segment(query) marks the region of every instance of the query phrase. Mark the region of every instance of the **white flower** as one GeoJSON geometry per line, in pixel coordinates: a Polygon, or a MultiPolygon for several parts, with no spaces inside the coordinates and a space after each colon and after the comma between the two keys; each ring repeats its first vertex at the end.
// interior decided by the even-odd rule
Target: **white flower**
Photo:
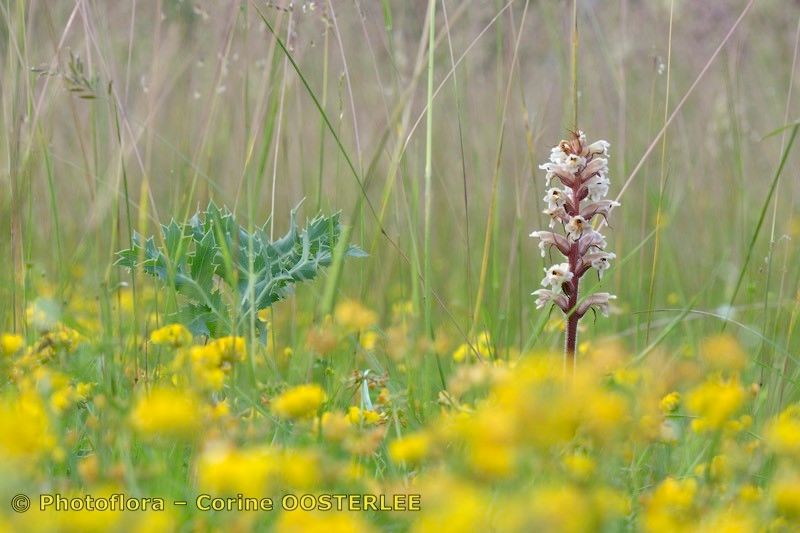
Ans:
{"type": "MultiPolygon", "coordinates": [[[[578,171],[586,165],[586,158],[570,151],[566,151],[562,144],[551,149],[549,161],[539,166],[539,168],[546,171],[546,184],[549,188],[552,179],[557,176],[566,186],[571,186],[578,171]]],[[[572,149],[567,146],[566,150],[572,149]]]]}
{"type": "Polygon", "coordinates": [[[610,143],[604,140],[599,140],[591,144],[587,148],[589,155],[601,155],[605,157],[609,157],[609,151],[610,143]]]}
{"type": "Polygon", "coordinates": [[[546,171],[546,186],[549,187],[553,178],[558,178],[565,186],[570,187],[575,183],[575,172],[571,170],[568,164],[559,164],[548,162],[539,166],[539,168],[546,171]]]}
{"type": "Polygon", "coordinates": [[[586,254],[589,249],[593,248],[601,250],[607,246],[607,243],[603,235],[593,229],[584,234],[584,235],[579,241],[579,249],[578,253],[582,256],[586,254]]]}
{"type": "Polygon", "coordinates": [[[604,200],[596,201],[583,206],[581,210],[581,215],[589,221],[594,216],[599,214],[606,219],[612,208],[621,206],[620,203],[613,200],[602,199],[604,200]]]}
{"type": "Polygon", "coordinates": [[[556,246],[561,253],[565,256],[569,254],[570,244],[564,236],[548,231],[535,231],[530,234],[531,237],[539,238],[540,240],[539,246],[542,257],[545,257],[546,249],[550,246],[556,246]]]}
{"type": "Polygon", "coordinates": [[[563,164],[563,166],[566,170],[572,174],[577,173],[578,169],[586,164],[586,159],[583,157],[576,154],[568,154],[563,164]]]}
{"type": "Polygon", "coordinates": [[[599,251],[586,254],[582,259],[584,264],[589,264],[598,271],[598,276],[602,278],[603,272],[611,267],[610,261],[617,258],[616,257],[615,253],[599,251]]]}
{"type": "Polygon", "coordinates": [[[560,289],[563,284],[572,280],[573,274],[570,270],[568,263],[561,263],[544,269],[546,275],[540,284],[544,287],[549,286],[554,289],[560,289]]]}
{"type": "Polygon", "coordinates": [[[567,193],[561,189],[555,188],[550,188],[547,192],[547,194],[543,197],[543,201],[548,202],[548,209],[554,209],[560,207],[564,205],[567,199],[567,193]]]}
{"type": "Polygon", "coordinates": [[[569,238],[576,242],[583,234],[591,230],[591,226],[583,216],[578,215],[570,218],[565,227],[569,238]]]}
{"type": "Polygon", "coordinates": [[[589,179],[586,184],[588,191],[588,196],[591,201],[596,202],[604,198],[608,193],[610,182],[608,178],[604,175],[600,174],[589,179]]]}
{"type": "Polygon", "coordinates": [[[557,165],[563,165],[565,162],[567,155],[568,154],[562,150],[561,144],[552,148],[551,151],[549,161],[557,165]]]}
{"type": "Polygon", "coordinates": [[[538,289],[531,294],[537,297],[535,304],[537,309],[544,307],[549,301],[559,306],[565,312],[568,305],[568,298],[562,293],[549,289],[538,289]]]}
{"type": "Polygon", "coordinates": [[[592,307],[596,308],[599,311],[605,316],[609,316],[610,308],[609,301],[616,299],[616,296],[605,292],[600,293],[596,293],[586,298],[580,303],[576,312],[578,316],[582,316],[592,307]]]}
{"type": "Polygon", "coordinates": [[[607,159],[601,158],[594,158],[581,170],[581,180],[585,181],[596,175],[598,175],[604,178],[608,175],[608,163],[607,159]]]}
{"type": "Polygon", "coordinates": [[[551,218],[549,225],[550,229],[554,227],[556,221],[561,221],[559,222],[565,223],[569,221],[569,216],[566,212],[565,208],[561,206],[562,207],[550,208],[543,210],[543,213],[547,215],[551,218]]]}

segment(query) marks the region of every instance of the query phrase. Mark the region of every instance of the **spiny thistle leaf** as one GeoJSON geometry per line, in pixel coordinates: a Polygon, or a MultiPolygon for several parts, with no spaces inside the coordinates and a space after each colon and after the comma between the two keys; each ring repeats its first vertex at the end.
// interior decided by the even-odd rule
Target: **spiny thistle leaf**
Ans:
{"type": "MultiPolygon", "coordinates": [[[[314,279],[324,267],[329,266],[341,232],[339,212],[330,216],[318,215],[308,222],[307,227],[301,230],[296,221],[297,208],[291,211],[289,229],[283,237],[271,242],[263,226],[250,232],[238,224],[230,211],[210,203],[207,209],[194,215],[187,224],[174,221],[161,228],[164,246],[157,246],[153,237],[146,239],[134,231],[131,249],[120,250],[115,264],[130,270],[140,268],[182,294],[187,300],[176,316],[197,334],[217,336],[236,330],[236,325],[246,324],[251,315],[286,297],[297,283],[314,279]],[[220,293],[224,284],[232,295],[236,309],[227,308],[220,293]]],[[[352,244],[347,251],[348,256],[363,257],[368,254],[352,244]]]]}

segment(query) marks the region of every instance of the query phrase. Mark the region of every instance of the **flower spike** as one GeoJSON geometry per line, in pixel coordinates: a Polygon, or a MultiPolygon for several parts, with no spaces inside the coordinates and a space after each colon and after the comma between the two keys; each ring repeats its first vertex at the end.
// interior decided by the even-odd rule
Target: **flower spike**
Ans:
{"type": "Polygon", "coordinates": [[[554,248],[568,260],[546,268],[541,288],[532,293],[536,298],[536,307],[541,308],[549,304],[559,307],[567,319],[566,357],[574,361],[577,340],[577,324],[589,309],[595,309],[607,317],[611,310],[610,301],[617,297],[604,291],[579,299],[579,283],[582,276],[591,269],[595,269],[600,278],[609,267],[616,254],[605,251],[607,243],[603,235],[592,227],[594,217],[599,216],[606,220],[613,209],[621,205],[617,202],[606,198],[610,185],[608,161],[610,143],[602,139],[589,144],[583,131],[572,132],[569,139],[563,140],[550,151],[549,161],[538,167],[545,171],[548,190],[543,199],[547,206],[543,212],[550,217],[551,230],[559,223],[564,228],[564,235],[551,231],[533,231],[530,236],[538,238],[541,255],[554,248]],[[551,186],[554,179],[558,181],[563,188],[551,186]]]}

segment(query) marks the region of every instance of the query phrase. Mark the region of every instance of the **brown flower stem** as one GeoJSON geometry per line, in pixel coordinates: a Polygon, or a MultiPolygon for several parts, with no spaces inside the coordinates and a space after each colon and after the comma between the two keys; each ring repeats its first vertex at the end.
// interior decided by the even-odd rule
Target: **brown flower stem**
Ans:
{"type": "MultiPolygon", "coordinates": [[[[572,279],[569,283],[568,315],[567,316],[565,350],[565,367],[571,367],[574,372],[576,358],[577,334],[578,323],[581,318],[577,312],[580,274],[579,275],[577,268],[580,258],[579,247],[579,239],[571,243],[568,259],[570,270],[574,274],[572,279]]],[[[580,214],[581,210],[581,201],[579,195],[579,191],[581,187],[580,180],[576,179],[572,187],[572,201],[567,209],[569,215],[574,216],[580,214]]]]}
{"type": "MultiPolygon", "coordinates": [[[[569,310],[567,320],[566,332],[565,355],[567,366],[575,367],[575,356],[577,341],[577,328],[580,317],[577,312],[578,293],[579,285],[579,276],[576,274],[570,282],[569,305],[569,310]]],[[[575,272],[578,260],[578,242],[572,244],[569,256],[570,271],[575,272]]]]}

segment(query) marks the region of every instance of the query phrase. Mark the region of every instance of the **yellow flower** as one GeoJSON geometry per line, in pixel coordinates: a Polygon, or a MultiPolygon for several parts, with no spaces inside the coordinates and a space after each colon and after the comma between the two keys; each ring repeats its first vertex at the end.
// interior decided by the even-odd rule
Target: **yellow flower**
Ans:
{"type": "Polygon", "coordinates": [[[148,437],[160,437],[191,440],[197,437],[202,427],[202,419],[198,404],[198,400],[193,394],[172,388],[161,387],[153,389],[150,393],[140,397],[131,414],[131,422],[134,428],[142,435],[148,437]]]}
{"type": "Polygon", "coordinates": [[[790,477],[780,479],[773,483],[771,491],[773,501],[778,512],[788,519],[800,521],[800,477],[790,477]]]}
{"type": "Polygon", "coordinates": [[[677,480],[669,476],[661,483],[645,501],[644,524],[646,530],[661,532],[681,531],[686,529],[693,516],[694,501],[697,490],[697,482],[692,478],[677,480]]]}
{"type": "Polygon", "coordinates": [[[681,398],[679,393],[673,391],[663,397],[660,402],[659,406],[663,414],[669,414],[675,412],[679,407],[681,398]]]}
{"type": "Polygon", "coordinates": [[[246,345],[243,337],[233,336],[225,336],[217,339],[208,344],[208,348],[217,351],[221,361],[231,363],[244,360],[246,355],[246,345]]]}
{"type": "Polygon", "coordinates": [[[762,498],[762,489],[755,485],[750,484],[746,484],[740,488],[738,496],[739,500],[743,503],[758,503],[762,498]]]}
{"type": "Polygon", "coordinates": [[[270,448],[262,446],[245,449],[236,449],[223,444],[215,444],[204,450],[198,459],[196,467],[199,487],[203,490],[215,495],[235,495],[240,493],[246,497],[262,497],[266,495],[269,489],[270,477],[276,473],[279,465],[277,454],[270,448]]]}
{"type": "Polygon", "coordinates": [[[587,512],[589,507],[586,495],[579,488],[567,484],[562,485],[536,487],[529,497],[529,502],[526,509],[531,526],[530,531],[584,532],[593,530],[591,526],[593,517],[587,512]],[[564,512],[570,509],[583,509],[583,512],[564,512]]]}
{"type": "Polygon", "coordinates": [[[430,445],[430,439],[426,433],[418,433],[407,435],[391,442],[388,450],[390,458],[396,463],[405,463],[409,465],[415,465],[421,462],[427,456],[430,445]]]}
{"type": "Polygon", "coordinates": [[[150,339],[153,344],[170,346],[176,348],[189,345],[192,340],[192,336],[186,327],[181,324],[170,324],[155,330],[151,334],[150,339]]]}
{"type": "Polygon", "coordinates": [[[461,363],[468,359],[469,354],[471,350],[468,344],[463,343],[453,352],[452,357],[455,363],[461,363]]]}
{"type": "Polygon", "coordinates": [[[295,510],[282,512],[275,529],[276,533],[367,533],[373,530],[357,513],[341,512],[304,511],[299,508],[295,510]]]}
{"type": "Polygon", "coordinates": [[[692,428],[698,432],[719,430],[740,408],[744,402],[746,395],[744,390],[736,379],[724,380],[717,377],[712,377],[691,391],[687,398],[687,408],[699,417],[692,422],[692,428]]]}
{"type": "MultiPolygon", "coordinates": [[[[229,366],[223,369],[222,356],[221,352],[210,344],[205,346],[192,346],[188,351],[190,361],[191,373],[195,380],[196,386],[213,390],[220,390],[224,383],[224,379],[229,366]]],[[[183,359],[179,356],[175,361],[178,365],[182,364],[183,359]]]]}
{"type": "Polygon", "coordinates": [[[515,468],[517,460],[517,453],[515,448],[507,444],[496,445],[486,442],[476,442],[470,448],[468,457],[469,462],[473,469],[479,476],[490,479],[499,479],[506,478],[511,475],[515,468]]]}
{"type": "Polygon", "coordinates": [[[482,360],[492,359],[493,349],[490,333],[483,331],[476,336],[471,343],[463,343],[456,348],[452,355],[454,362],[461,363],[473,358],[476,354],[482,360]]]}
{"type": "Polygon", "coordinates": [[[715,455],[712,459],[709,469],[709,476],[710,480],[719,483],[727,480],[731,477],[732,469],[728,457],[724,455],[715,455]]]}
{"type": "Polygon", "coordinates": [[[764,431],[764,438],[770,450],[777,454],[796,458],[800,458],[800,404],[793,404],[768,423],[764,431]]]}
{"type": "Polygon", "coordinates": [[[19,335],[6,333],[1,335],[0,336],[0,352],[2,355],[7,357],[16,354],[24,345],[24,339],[19,335]]]}
{"type": "Polygon", "coordinates": [[[351,426],[350,422],[347,416],[341,413],[325,412],[321,418],[321,425],[322,437],[328,441],[337,443],[343,441],[346,436],[351,426]]]}
{"type": "Polygon", "coordinates": [[[581,453],[576,453],[568,455],[564,458],[563,463],[565,469],[574,479],[581,481],[588,481],[592,476],[596,469],[596,462],[590,457],[581,453]]]}
{"type": "Polygon", "coordinates": [[[603,390],[599,390],[588,396],[584,414],[585,420],[584,425],[589,432],[598,439],[608,441],[615,432],[622,431],[630,416],[630,406],[623,396],[617,393],[603,390]]]}
{"type": "Polygon", "coordinates": [[[372,425],[380,423],[383,420],[381,414],[373,410],[365,409],[363,410],[356,406],[349,406],[347,416],[351,424],[356,425],[372,425]]]}
{"type": "Polygon", "coordinates": [[[374,350],[376,346],[379,339],[379,335],[373,331],[364,331],[360,336],[360,342],[362,346],[365,350],[374,350]]]}
{"type": "Polygon", "coordinates": [[[747,358],[745,353],[736,339],[731,334],[719,334],[706,338],[702,343],[700,349],[700,356],[710,367],[716,370],[729,371],[733,373],[737,373],[743,369],[746,363],[747,358]]]}
{"type": "Polygon", "coordinates": [[[33,392],[23,392],[19,397],[10,396],[0,400],[0,451],[2,455],[21,460],[33,460],[55,450],[56,442],[51,427],[51,423],[44,404],[39,396],[33,392]]]}
{"type": "Polygon", "coordinates": [[[272,411],[281,418],[294,419],[308,418],[314,416],[326,399],[325,391],[318,385],[314,384],[306,384],[290,388],[272,401],[272,411]]]}
{"type": "Polygon", "coordinates": [[[341,302],[336,306],[334,313],[334,318],[336,322],[350,332],[364,331],[375,325],[378,320],[378,315],[355,300],[349,299],[341,302]]]}

